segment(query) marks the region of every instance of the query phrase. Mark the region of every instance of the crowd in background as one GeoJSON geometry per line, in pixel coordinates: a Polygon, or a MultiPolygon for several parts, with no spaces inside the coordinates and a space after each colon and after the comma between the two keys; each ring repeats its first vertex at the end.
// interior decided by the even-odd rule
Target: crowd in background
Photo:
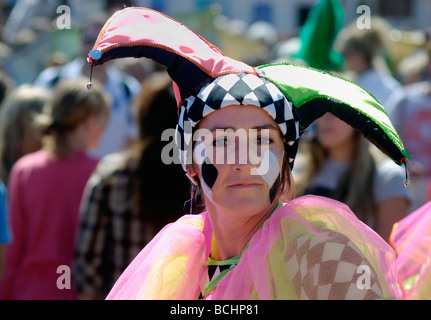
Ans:
{"type": "MultiPolygon", "coordinates": [[[[139,251],[166,224],[188,212],[190,186],[179,164],[167,166],[161,162],[161,133],[176,124],[176,105],[168,75],[162,67],[146,59],[124,59],[95,68],[93,72],[94,90],[87,91],[90,72],[86,57],[104,23],[112,13],[134,2],[100,1],[70,1],[72,24],[81,27],[62,31],[55,27],[59,1],[18,1],[13,5],[3,4],[0,22],[0,242],[0,299],[104,299],[117,278],[139,251]],[[71,290],[58,290],[56,267],[61,265],[70,266],[72,278],[71,290]],[[163,176],[169,176],[173,184],[163,185],[163,176]]],[[[412,159],[406,163],[411,183],[407,189],[403,184],[406,171],[390,161],[353,130],[347,129],[335,118],[323,117],[304,135],[294,174],[297,178],[297,195],[312,193],[328,196],[349,204],[361,219],[389,242],[393,225],[431,200],[431,30],[417,30],[423,40],[400,59],[392,60],[393,45],[386,39],[393,26],[382,17],[373,17],[370,29],[359,29],[356,24],[335,26],[323,41],[323,49],[306,37],[319,29],[309,23],[303,26],[305,31],[288,40],[279,38],[267,23],[255,25],[247,41],[255,45],[259,54],[247,56],[247,63],[260,64],[278,61],[285,61],[334,72],[358,84],[375,96],[386,109],[412,159]],[[317,55],[329,57],[323,62],[312,59],[317,55]]]]}

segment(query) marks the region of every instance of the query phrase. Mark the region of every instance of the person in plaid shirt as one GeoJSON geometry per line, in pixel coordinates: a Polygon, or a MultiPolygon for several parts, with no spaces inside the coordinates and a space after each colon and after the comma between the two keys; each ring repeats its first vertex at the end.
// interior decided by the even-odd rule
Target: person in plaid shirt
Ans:
{"type": "Polygon", "coordinates": [[[174,95],[169,77],[163,70],[150,75],[143,83],[141,93],[135,103],[140,129],[140,140],[135,146],[123,152],[109,155],[102,158],[86,187],[81,207],[80,227],[75,248],[74,275],[77,290],[81,299],[104,299],[115,282],[127,266],[140,251],[164,225],[175,220],[187,210],[185,204],[189,198],[189,183],[182,170],[180,165],[165,165],[159,156],[166,143],[160,139],[164,129],[175,128],[177,117],[174,95]],[[164,184],[167,179],[171,184],[164,184]]]}

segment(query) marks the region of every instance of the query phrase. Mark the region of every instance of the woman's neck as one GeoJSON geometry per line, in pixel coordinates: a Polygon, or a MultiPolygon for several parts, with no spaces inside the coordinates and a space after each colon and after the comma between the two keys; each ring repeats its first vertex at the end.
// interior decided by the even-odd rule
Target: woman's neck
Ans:
{"type": "Polygon", "coordinates": [[[268,211],[254,215],[250,217],[246,217],[239,212],[226,212],[224,209],[223,212],[215,208],[207,207],[214,235],[216,240],[217,248],[212,248],[211,258],[215,260],[226,260],[237,256],[241,254],[253,236],[263,223],[270,215],[278,203],[274,203],[268,211]]]}
{"type": "Polygon", "coordinates": [[[71,132],[66,136],[66,140],[69,147],[70,151],[86,151],[88,148],[88,136],[84,130],[80,125],[76,129],[71,132]]]}

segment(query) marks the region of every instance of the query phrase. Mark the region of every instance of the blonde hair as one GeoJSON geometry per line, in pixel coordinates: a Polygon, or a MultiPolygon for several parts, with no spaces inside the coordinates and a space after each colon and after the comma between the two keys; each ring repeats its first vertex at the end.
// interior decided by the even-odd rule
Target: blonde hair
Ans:
{"type": "Polygon", "coordinates": [[[50,92],[37,86],[26,84],[16,88],[6,97],[1,106],[0,117],[0,175],[3,181],[7,184],[10,171],[14,163],[20,158],[26,154],[36,151],[41,148],[41,138],[33,123],[33,118],[42,111],[44,106],[49,100],[50,96],[50,92]]]}
{"type": "Polygon", "coordinates": [[[35,123],[43,135],[43,146],[58,156],[63,156],[67,154],[71,151],[67,141],[67,135],[75,129],[90,116],[104,114],[109,115],[110,98],[104,90],[103,85],[95,81],[92,91],[87,89],[88,78],[78,78],[76,79],[66,79],[60,80],[54,89],[52,100],[45,107],[42,114],[35,119],[35,123]]]}

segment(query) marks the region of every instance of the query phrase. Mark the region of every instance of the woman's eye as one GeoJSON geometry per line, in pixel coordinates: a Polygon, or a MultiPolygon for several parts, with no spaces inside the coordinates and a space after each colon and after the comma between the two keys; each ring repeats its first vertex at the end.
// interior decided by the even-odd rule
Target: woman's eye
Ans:
{"type": "Polygon", "coordinates": [[[223,137],[221,138],[215,139],[213,142],[213,146],[216,147],[224,147],[228,145],[228,141],[227,137],[223,137]]]}
{"type": "Polygon", "coordinates": [[[271,138],[267,137],[262,137],[262,136],[257,138],[257,143],[261,145],[268,145],[272,143],[273,142],[271,138]]]}

